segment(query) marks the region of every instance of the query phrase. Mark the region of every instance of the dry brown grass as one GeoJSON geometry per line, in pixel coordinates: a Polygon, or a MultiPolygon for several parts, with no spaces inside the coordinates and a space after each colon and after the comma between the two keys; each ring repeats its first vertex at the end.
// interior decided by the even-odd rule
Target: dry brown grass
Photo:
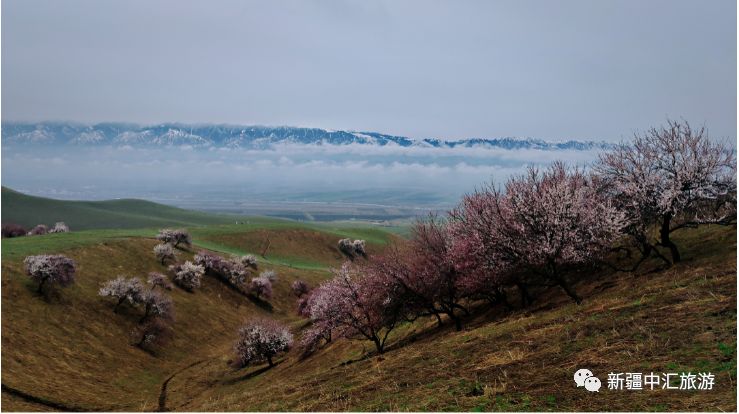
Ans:
{"type": "MultiPolygon", "coordinates": [[[[278,366],[265,371],[263,366],[237,370],[227,366],[234,329],[245,316],[265,312],[214,280],[208,280],[202,290],[190,295],[178,290],[173,294],[178,315],[174,343],[155,357],[128,345],[124,339],[130,327],[124,316],[112,314],[111,306],[94,294],[99,283],[123,270],[138,275],[160,268],[150,253],[150,241],[130,240],[73,250],[70,254],[81,266],[78,285],[62,292],[60,302],[46,303],[34,295],[17,262],[3,263],[2,287],[3,309],[3,383],[52,399],[91,409],[155,410],[162,382],[176,372],[167,385],[167,409],[201,411],[446,411],[489,410],[506,411],[720,411],[736,411],[736,230],[730,227],[689,230],[677,236],[686,262],[669,269],[659,269],[657,262],[649,263],[636,274],[599,271],[575,285],[586,301],[578,307],[557,289],[541,292],[535,307],[509,312],[480,306],[459,333],[447,325],[439,330],[431,319],[403,325],[394,335],[386,355],[363,358],[372,348],[367,342],[340,340],[302,361],[294,351],[278,360],[278,366]],[[713,391],[609,391],[605,387],[596,395],[574,387],[571,374],[579,367],[589,367],[604,383],[608,372],[653,372],[710,371],[718,374],[713,391]]],[[[273,315],[291,322],[296,331],[303,324],[292,315],[293,300],[288,283],[297,276],[313,282],[325,277],[325,273],[281,268],[273,315]]],[[[3,392],[4,410],[32,410],[41,408],[3,392]]]]}
{"type": "MultiPolygon", "coordinates": [[[[145,278],[148,271],[164,271],[151,252],[154,241],[146,239],[130,239],[102,243],[65,252],[78,263],[77,283],[71,287],[60,290],[58,296],[46,299],[35,294],[33,284],[24,276],[21,261],[4,261],[2,265],[2,383],[8,386],[47,400],[65,403],[85,409],[110,410],[152,410],[157,408],[160,384],[174,371],[196,360],[226,355],[235,329],[249,315],[266,314],[289,321],[294,320],[294,299],[290,291],[290,283],[298,277],[314,284],[325,278],[325,272],[300,271],[276,266],[279,278],[275,286],[272,312],[268,312],[213,278],[205,277],[202,288],[190,294],[176,287],[171,293],[175,304],[174,335],[169,345],[151,354],[130,345],[129,334],[140,315],[137,310],[123,310],[118,314],[112,313],[112,304],[96,295],[101,283],[120,274],[145,278]]],[[[32,409],[33,405],[20,404],[19,398],[3,393],[3,408],[7,411],[32,409]]],[[[192,252],[181,254],[181,260],[190,259],[192,252]]]]}
{"type": "Polygon", "coordinates": [[[541,295],[540,310],[523,309],[504,315],[501,309],[492,309],[468,320],[464,332],[452,332],[449,327],[438,330],[431,321],[404,326],[395,337],[408,343],[379,357],[373,357],[346,365],[340,363],[356,359],[372,348],[360,342],[339,341],[303,362],[291,354],[275,368],[251,377],[254,368],[235,372],[216,359],[176,377],[169,386],[176,391],[169,403],[177,410],[274,411],[429,411],[466,410],[527,411],[734,411],[736,407],[736,354],[728,355],[723,347],[736,348],[736,238],[734,229],[718,228],[686,232],[679,239],[687,257],[684,263],[667,270],[659,270],[657,261],[649,264],[636,274],[601,272],[576,286],[587,299],[581,307],[572,303],[557,289],[541,295]],[[716,385],[713,391],[609,391],[605,385],[608,372],[678,372],[691,370],[716,372],[716,385]],[[601,377],[604,387],[598,395],[574,387],[573,372],[580,367],[588,367],[601,377]]]}

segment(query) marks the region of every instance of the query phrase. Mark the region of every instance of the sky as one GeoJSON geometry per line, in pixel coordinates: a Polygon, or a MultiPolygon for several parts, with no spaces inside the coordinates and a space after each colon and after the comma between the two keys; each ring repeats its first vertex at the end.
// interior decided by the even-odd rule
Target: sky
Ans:
{"type": "Polygon", "coordinates": [[[672,117],[708,126],[711,136],[736,140],[736,2],[731,0],[505,1],[273,1],[148,1],[6,0],[2,2],[2,120],[7,121],[75,121],[87,123],[114,121],[143,123],[180,122],[303,126],[381,132],[419,138],[448,138],[526,136],[555,140],[582,139],[617,141],[672,117]]]}

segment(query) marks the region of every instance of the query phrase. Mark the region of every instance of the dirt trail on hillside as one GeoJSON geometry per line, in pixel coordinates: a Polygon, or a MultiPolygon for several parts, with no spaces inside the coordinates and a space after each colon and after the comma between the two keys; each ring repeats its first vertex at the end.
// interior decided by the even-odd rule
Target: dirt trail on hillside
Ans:
{"type": "Polygon", "coordinates": [[[188,369],[193,367],[206,361],[205,358],[204,360],[200,360],[190,364],[182,368],[171,375],[162,383],[161,389],[158,401],[158,412],[163,412],[168,411],[166,407],[167,391],[167,387],[169,383],[176,375],[181,373],[188,369]]]}

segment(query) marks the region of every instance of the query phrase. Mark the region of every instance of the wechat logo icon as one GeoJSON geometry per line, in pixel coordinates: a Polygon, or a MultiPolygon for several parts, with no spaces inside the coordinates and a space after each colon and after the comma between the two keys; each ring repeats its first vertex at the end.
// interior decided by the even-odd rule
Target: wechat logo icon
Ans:
{"type": "Polygon", "coordinates": [[[584,387],[587,391],[592,392],[598,392],[601,387],[601,382],[599,378],[595,377],[591,371],[587,369],[580,369],[575,372],[574,376],[574,380],[577,387],[584,387]]]}

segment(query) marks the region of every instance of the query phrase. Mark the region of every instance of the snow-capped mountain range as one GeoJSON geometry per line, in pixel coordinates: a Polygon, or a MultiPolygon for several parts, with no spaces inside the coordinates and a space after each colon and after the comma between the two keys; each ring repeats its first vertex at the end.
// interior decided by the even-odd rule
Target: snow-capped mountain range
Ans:
{"type": "Polygon", "coordinates": [[[440,148],[473,147],[482,147],[508,149],[573,150],[607,149],[611,144],[601,141],[579,141],[571,140],[558,142],[529,138],[473,138],[457,140],[445,140],[433,138],[417,139],[371,132],[363,132],[296,127],[243,126],[227,125],[192,125],[173,123],[145,126],[121,123],[101,123],[92,125],[52,122],[32,123],[2,122],[2,141],[4,145],[81,145],[86,146],[99,145],[155,147],[187,146],[197,148],[231,148],[266,149],[282,144],[325,145],[345,145],[354,144],[387,146],[440,148]]]}

